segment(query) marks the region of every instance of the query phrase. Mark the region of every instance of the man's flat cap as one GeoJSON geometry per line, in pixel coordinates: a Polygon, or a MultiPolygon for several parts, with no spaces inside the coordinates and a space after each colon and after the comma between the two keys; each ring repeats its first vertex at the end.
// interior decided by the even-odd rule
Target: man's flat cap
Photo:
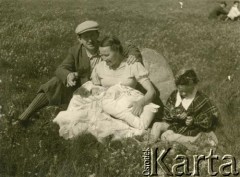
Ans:
{"type": "Polygon", "coordinates": [[[86,21],[78,25],[75,31],[76,34],[80,34],[84,33],[88,31],[98,31],[99,29],[99,24],[97,22],[93,21],[86,21]]]}

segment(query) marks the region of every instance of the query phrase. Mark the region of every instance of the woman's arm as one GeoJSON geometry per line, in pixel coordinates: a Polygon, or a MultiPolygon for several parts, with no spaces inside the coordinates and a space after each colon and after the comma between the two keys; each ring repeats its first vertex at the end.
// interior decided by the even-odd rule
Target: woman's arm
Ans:
{"type": "Polygon", "coordinates": [[[94,85],[101,85],[101,83],[98,73],[99,64],[97,64],[94,68],[91,74],[91,80],[94,85]]]}
{"type": "Polygon", "coordinates": [[[132,103],[131,106],[133,107],[132,112],[134,115],[139,116],[143,111],[143,107],[151,102],[154,98],[156,94],[156,92],[148,76],[149,74],[149,73],[146,69],[140,62],[133,63],[130,67],[131,72],[133,76],[134,76],[138,83],[140,83],[145,90],[147,91],[143,98],[137,101],[132,103]]]}
{"type": "Polygon", "coordinates": [[[144,96],[144,97],[137,101],[132,103],[133,109],[132,108],[132,113],[137,116],[140,116],[143,111],[143,107],[148,104],[151,103],[156,95],[156,92],[150,80],[148,79],[144,80],[144,81],[140,83],[147,92],[146,93],[144,96]]]}

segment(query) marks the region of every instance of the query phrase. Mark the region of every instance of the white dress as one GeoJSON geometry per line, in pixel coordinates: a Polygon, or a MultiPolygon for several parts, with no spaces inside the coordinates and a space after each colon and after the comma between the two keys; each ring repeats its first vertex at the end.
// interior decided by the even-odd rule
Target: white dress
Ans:
{"type": "Polygon", "coordinates": [[[160,106],[151,103],[145,106],[143,112],[140,117],[134,116],[131,112],[131,108],[128,106],[133,102],[143,97],[143,94],[133,88],[135,87],[137,82],[143,82],[148,79],[148,72],[139,62],[129,65],[125,62],[122,62],[119,67],[115,70],[109,68],[103,60],[94,68],[92,75],[92,81],[96,84],[100,84],[104,87],[96,86],[90,81],[81,86],[74,94],[66,111],[61,111],[53,121],[60,126],[59,135],[66,139],[70,139],[78,136],[84,133],[90,133],[96,137],[101,142],[106,137],[110,136],[114,139],[118,139],[130,137],[143,134],[153,118],[155,113],[160,106]],[[90,92],[97,87],[99,91],[96,93],[90,92]]]}

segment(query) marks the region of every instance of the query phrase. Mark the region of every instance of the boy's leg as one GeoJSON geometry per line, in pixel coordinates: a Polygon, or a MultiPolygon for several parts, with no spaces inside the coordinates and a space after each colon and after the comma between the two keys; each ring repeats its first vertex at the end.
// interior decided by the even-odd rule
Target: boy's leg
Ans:
{"type": "Polygon", "coordinates": [[[178,139],[182,137],[183,135],[175,133],[171,130],[168,130],[162,134],[161,139],[161,140],[169,142],[178,142],[178,139]]]}
{"type": "Polygon", "coordinates": [[[165,141],[172,142],[177,142],[182,144],[191,142],[192,143],[196,141],[196,139],[201,135],[199,134],[195,136],[186,136],[181,134],[175,133],[171,130],[167,130],[169,131],[164,132],[162,135],[161,139],[165,141]]]}
{"type": "MultiPolygon", "coordinates": [[[[197,146],[194,144],[193,144],[200,136],[200,134],[197,135],[193,137],[194,136],[186,136],[179,134],[175,133],[171,130],[167,130],[169,131],[164,132],[161,137],[161,140],[169,142],[175,142],[180,144],[184,146],[188,149],[192,151],[193,151],[197,150],[197,146]]],[[[176,150],[176,147],[175,148],[176,150]]]]}
{"type": "Polygon", "coordinates": [[[167,131],[167,130],[169,126],[169,124],[165,122],[155,122],[153,125],[152,130],[151,128],[150,138],[152,142],[156,142],[157,140],[163,132],[167,131]]]}

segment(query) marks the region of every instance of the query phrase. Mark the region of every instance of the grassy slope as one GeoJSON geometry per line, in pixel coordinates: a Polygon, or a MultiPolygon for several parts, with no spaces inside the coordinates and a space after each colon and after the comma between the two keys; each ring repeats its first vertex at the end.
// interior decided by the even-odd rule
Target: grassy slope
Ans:
{"type": "Polygon", "coordinates": [[[153,48],[163,54],[169,62],[174,72],[183,66],[190,65],[196,68],[202,82],[201,87],[213,100],[219,108],[221,116],[222,127],[217,130],[218,137],[225,146],[225,152],[232,154],[240,158],[239,141],[236,137],[240,134],[238,127],[240,113],[240,86],[238,81],[240,76],[239,67],[239,50],[240,38],[239,23],[208,21],[207,16],[209,11],[215,5],[215,1],[205,0],[200,1],[192,0],[185,0],[183,9],[179,9],[178,0],[123,0],[119,1],[109,0],[68,0],[43,0],[39,1],[21,0],[16,1],[10,0],[6,1],[0,0],[0,7],[0,78],[2,82],[0,86],[0,102],[3,107],[2,111],[6,116],[1,119],[0,128],[0,174],[15,176],[33,176],[36,172],[36,176],[46,176],[47,172],[51,176],[83,176],[96,172],[99,176],[108,174],[112,176],[118,175],[127,176],[136,176],[142,172],[141,148],[135,151],[136,155],[132,158],[131,154],[137,144],[133,143],[125,147],[126,142],[115,145],[110,144],[106,147],[96,142],[93,138],[88,136],[82,137],[77,141],[72,142],[62,140],[57,133],[58,128],[52,124],[50,120],[57,110],[50,108],[40,112],[35,123],[26,129],[13,129],[7,126],[7,121],[16,116],[24,109],[34,96],[38,86],[48,80],[53,74],[56,67],[64,58],[68,49],[75,41],[74,29],[77,24],[87,19],[97,20],[101,25],[102,34],[112,33],[120,37],[122,41],[130,40],[141,48],[153,48]],[[227,80],[228,75],[232,75],[232,81],[227,80]],[[223,130],[229,140],[221,134],[223,130]],[[134,170],[130,165],[135,164],[134,170]],[[128,152],[120,152],[124,149],[128,152]],[[107,162],[102,161],[105,157],[107,162]],[[116,171],[121,168],[125,170],[116,171]],[[114,162],[109,162],[112,158],[114,162]]]}

